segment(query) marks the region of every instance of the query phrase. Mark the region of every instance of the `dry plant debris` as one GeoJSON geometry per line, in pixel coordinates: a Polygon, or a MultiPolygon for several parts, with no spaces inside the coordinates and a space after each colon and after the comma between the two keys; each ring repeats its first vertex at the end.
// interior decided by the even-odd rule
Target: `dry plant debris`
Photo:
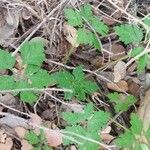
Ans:
{"type": "Polygon", "coordinates": [[[50,150],[54,149],[69,150],[116,150],[120,149],[127,150],[150,150],[150,114],[149,110],[150,104],[150,43],[150,2],[147,0],[104,0],[38,0],[1,0],[0,3],[0,100],[0,150],[50,150]]]}

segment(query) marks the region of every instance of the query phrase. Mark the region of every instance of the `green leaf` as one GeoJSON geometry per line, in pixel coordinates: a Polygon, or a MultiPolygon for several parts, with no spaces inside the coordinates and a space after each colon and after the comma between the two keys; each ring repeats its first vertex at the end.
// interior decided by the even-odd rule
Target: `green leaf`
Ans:
{"type": "Polygon", "coordinates": [[[131,57],[135,57],[136,56],[144,50],[144,48],[142,47],[136,47],[138,48],[134,48],[131,52],[132,53],[129,53],[130,58],[131,57]]]}
{"type": "Polygon", "coordinates": [[[130,108],[129,107],[133,105],[136,101],[135,97],[131,95],[128,95],[125,99],[121,99],[120,97],[121,95],[116,92],[110,94],[108,94],[108,97],[112,103],[113,101],[115,106],[115,111],[118,112],[122,111],[126,111],[130,108]]]}
{"type": "Polygon", "coordinates": [[[103,111],[99,111],[101,110],[97,111],[98,112],[95,111],[91,117],[90,116],[87,123],[87,127],[90,132],[92,130],[95,131],[93,130],[98,131],[101,129],[105,127],[109,119],[109,114],[103,111]]]}
{"type": "Polygon", "coordinates": [[[137,72],[139,73],[144,71],[147,64],[149,60],[149,58],[148,54],[146,54],[142,56],[137,60],[137,72]]]}
{"type": "Polygon", "coordinates": [[[78,123],[82,123],[81,122],[86,120],[93,112],[93,105],[90,103],[88,103],[87,106],[84,107],[84,112],[78,113],[77,113],[73,112],[75,113],[71,112],[73,113],[67,112],[62,113],[63,117],[63,119],[67,121],[68,123],[69,124],[74,125],[78,123]]]}
{"type": "Polygon", "coordinates": [[[139,44],[141,41],[143,37],[143,32],[141,28],[136,25],[125,24],[121,24],[123,25],[117,26],[114,28],[117,35],[118,35],[120,40],[126,44],[130,44],[131,43],[135,44],[139,44]]]}
{"type": "Polygon", "coordinates": [[[145,135],[147,138],[148,139],[150,139],[150,127],[149,127],[146,132],[145,135]]]}
{"type": "Polygon", "coordinates": [[[65,92],[65,96],[64,94],[65,99],[69,100],[70,99],[74,96],[74,90],[73,86],[74,78],[71,73],[70,73],[67,71],[61,71],[59,72],[58,72],[55,74],[55,78],[57,83],[60,88],[62,88],[69,89],[73,91],[73,93],[69,92],[65,92]]]}
{"type": "Polygon", "coordinates": [[[93,33],[92,32],[88,30],[83,28],[79,28],[77,34],[77,43],[81,44],[85,44],[85,45],[89,44],[91,47],[93,44],[93,40],[90,39],[93,39],[93,33]]]}
{"type": "Polygon", "coordinates": [[[80,122],[84,120],[83,115],[85,114],[83,113],[84,114],[80,113],[74,113],[64,112],[63,114],[62,112],[63,118],[63,119],[67,121],[69,123],[67,124],[75,125],[75,124],[80,122]]]}
{"type": "Polygon", "coordinates": [[[72,73],[72,74],[67,71],[61,71],[53,74],[54,77],[55,75],[55,80],[57,85],[61,88],[64,88],[69,89],[73,91],[73,93],[69,92],[65,92],[65,99],[70,99],[74,96],[79,100],[85,100],[86,98],[86,94],[90,94],[97,91],[98,89],[97,85],[94,83],[90,82],[86,80],[85,81],[85,76],[83,71],[82,66],[78,66],[80,67],[75,68],[72,73]]]}
{"type": "Polygon", "coordinates": [[[15,82],[12,76],[0,76],[0,90],[10,90],[14,89],[15,82]]]}
{"type": "Polygon", "coordinates": [[[32,75],[40,70],[40,66],[34,65],[28,65],[26,69],[25,68],[25,73],[27,76],[31,76],[32,75]]]}
{"type": "Polygon", "coordinates": [[[20,51],[21,51],[21,56],[24,64],[28,64],[33,65],[41,66],[41,65],[45,58],[44,51],[44,47],[42,42],[38,41],[33,42],[29,41],[31,42],[25,42],[27,43],[23,44],[20,51]]]}
{"type": "Polygon", "coordinates": [[[119,101],[120,97],[119,93],[115,92],[114,93],[110,93],[107,95],[111,102],[114,102],[119,101]]]}
{"type": "Polygon", "coordinates": [[[140,148],[142,149],[139,150],[149,150],[149,149],[148,145],[144,144],[140,144],[140,148]]]}
{"type": "Polygon", "coordinates": [[[129,132],[125,132],[125,133],[120,135],[118,139],[116,140],[116,144],[121,148],[125,149],[126,148],[132,149],[132,143],[133,145],[136,140],[135,137],[132,133],[128,131],[129,132]]]}
{"type": "Polygon", "coordinates": [[[86,81],[83,81],[84,88],[86,93],[92,94],[93,93],[99,89],[99,88],[96,83],[93,83],[95,82],[84,80],[86,81]]]}
{"type": "Polygon", "coordinates": [[[106,36],[108,34],[109,28],[106,26],[108,25],[106,25],[101,21],[100,20],[98,17],[95,16],[91,18],[91,22],[90,23],[93,28],[95,31],[103,36],[106,36]]]}
{"type": "Polygon", "coordinates": [[[6,51],[0,49],[0,70],[7,69],[12,69],[14,66],[16,61],[14,57],[12,57],[10,53],[6,51]]]}
{"type": "Polygon", "coordinates": [[[50,80],[52,79],[51,78],[50,75],[46,72],[48,71],[44,70],[40,69],[39,71],[34,74],[30,76],[30,79],[32,83],[32,87],[41,88],[45,87],[51,84],[51,82],[54,82],[50,80]]]}
{"type": "Polygon", "coordinates": [[[69,24],[73,26],[82,26],[83,24],[82,16],[79,14],[81,13],[76,10],[70,9],[65,9],[64,11],[66,19],[67,19],[69,24]]]}
{"type": "Polygon", "coordinates": [[[90,4],[84,4],[81,8],[80,12],[81,16],[85,18],[87,21],[91,19],[93,16],[92,8],[90,4]]]}
{"type": "Polygon", "coordinates": [[[133,134],[140,135],[142,131],[143,127],[143,123],[142,122],[137,114],[132,113],[131,115],[131,119],[130,124],[131,124],[131,128],[130,128],[133,134]]]}
{"type": "MultiPolygon", "coordinates": [[[[100,141],[98,140],[100,139],[98,133],[92,131],[92,130],[89,132],[84,128],[78,125],[77,126],[67,127],[66,127],[65,131],[73,132],[74,133],[82,136],[85,137],[96,140],[96,141],[100,141]]],[[[81,150],[85,149],[88,150],[99,150],[99,145],[91,142],[87,140],[81,138],[74,135],[73,137],[77,142],[78,140],[78,149],[81,150]]],[[[73,144],[75,143],[69,140],[65,140],[65,138],[63,143],[66,145],[73,144]]]]}
{"type": "Polygon", "coordinates": [[[37,101],[38,97],[37,95],[32,92],[28,91],[23,91],[25,92],[21,92],[20,95],[21,100],[24,102],[31,104],[37,101]]]}
{"type": "Polygon", "coordinates": [[[144,23],[150,27],[150,17],[146,17],[144,20],[144,23]]]}
{"type": "Polygon", "coordinates": [[[83,71],[83,66],[79,66],[75,68],[72,73],[74,76],[76,81],[77,80],[81,80],[82,81],[84,79],[85,75],[83,71]]]}
{"type": "Polygon", "coordinates": [[[28,132],[27,133],[25,136],[26,140],[28,140],[29,143],[33,145],[35,145],[39,143],[40,141],[37,135],[32,131],[28,132]]]}

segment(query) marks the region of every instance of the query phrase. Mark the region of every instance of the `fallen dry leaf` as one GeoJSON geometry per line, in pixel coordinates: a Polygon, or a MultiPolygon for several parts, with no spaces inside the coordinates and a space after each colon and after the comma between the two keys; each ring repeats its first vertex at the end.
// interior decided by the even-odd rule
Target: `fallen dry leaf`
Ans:
{"type": "Polygon", "coordinates": [[[21,143],[22,145],[21,150],[32,150],[33,148],[33,146],[29,144],[29,142],[25,140],[22,140],[21,143]]]}
{"type": "Polygon", "coordinates": [[[103,48],[104,46],[104,50],[105,49],[110,52],[113,53],[109,56],[109,54],[105,52],[104,53],[104,57],[106,58],[110,57],[112,60],[117,60],[122,57],[126,55],[126,50],[121,44],[113,43],[112,45],[108,44],[104,44],[103,48]]]}
{"type": "Polygon", "coordinates": [[[20,139],[23,139],[24,138],[27,131],[25,128],[21,127],[18,127],[14,128],[14,129],[20,139]]]}
{"type": "Polygon", "coordinates": [[[12,146],[13,146],[13,142],[11,138],[7,138],[5,143],[0,143],[0,150],[11,150],[12,146]]]}
{"type": "Polygon", "coordinates": [[[102,132],[101,137],[103,141],[103,142],[108,143],[109,143],[116,137],[114,137],[111,135],[107,133],[103,133],[102,132]]]}
{"type": "Polygon", "coordinates": [[[73,47],[77,47],[80,45],[78,44],[76,38],[77,40],[77,30],[72,26],[71,26],[65,22],[63,25],[63,30],[65,37],[66,35],[66,39],[73,47]]]}
{"type": "Polygon", "coordinates": [[[134,96],[138,98],[139,98],[140,94],[140,86],[136,83],[131,80],[129,80],[128,83],[128,89],[129,87],[128,91],[134,96]]]}
{"type": "Polygon", "coordinates": [[[114,67],[114,74],[113,72],[114,76],[114,82],[118,82],[123,79],[126,75],[126,63],[122,61],[119,61],[114,67]]]}
{"type": "Polygon", "coordinates": [[[126,81],[122,80],[117,83],[107,83],[107,87],[112,90],[114,91],[121,92],[127,92],[128,90],[128,85],[126,81]]]}
{"type": "Polygon", "coordinates": [[[104,133],[110,133],[111,131],[111,126],[108,126],[100,132],[103,134],[104,133]]]}
{"type": "Polygon", "coordinates": [[[62,135],[59,130],[45,130],[45,134],[47,141],[50,146],[55,147],[60,146],[58,145],[62,144],[63,140],[62,142],[62,135]]]}

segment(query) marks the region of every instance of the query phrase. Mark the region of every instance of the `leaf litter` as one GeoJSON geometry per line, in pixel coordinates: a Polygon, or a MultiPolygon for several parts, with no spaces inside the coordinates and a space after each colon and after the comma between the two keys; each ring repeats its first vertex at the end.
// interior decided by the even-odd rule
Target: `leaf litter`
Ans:
{"type": "MultiPolygon", "coordinates": [[[[143,127],[146,132],[146,136],[150,136],[148,128],[150,124],[149,111],[149,77],[148,73],[149,69],[145,64],[148,60],[147,53],[140,58],[141,62],[137,61],[130,66],[126,65],[130,59],[129,49],[135,51],[133,47],[142,42],[145,36],[142,28],[135,25],[128,24],[128,19],[135,19],[128,14],[133,6],[127,1],[113,2],[110,0],[98,2],[92,1],[91,6],[85,1],[79,2],[73,1],[69,4],[65,1],[33,1],[13,0],[11,6],[9,1],[1,2],[0,12],[0,41],[2,49],[0,51],[0,69],[3,71],[0,80],[1,84],[5,85],[5,90],[11,90],[14,85],[13,76],[17,79],[27,81],[29,85],[33,85],[39,88],[53,87],[66,88],[72,89],[73,93],[58,91],[52,91],[53,97],[45,93],[38,95],[37,92],[22,92],[19,97],[25,100],[23,102],[19,100],[18,93],[10,92],[0,94],[1,115],[0,124],[5,129],[9,129],[4,126],[7,126],[14,131],[9,134],[9,130],[4,130],[0,129],[0,149],[9,150],[13,148],[17,141],[21,141],[20,149],[25,150],[36,148],[38,141],[43,141],[41,149],[47,149],[61,147],[62,150],[65,146],[71,149],[81,149],[86,148],[92,150],[101,149],[116,149],[116,143],[112,141],[118,136],[119,146],[132,146],[128,149],[135,148],[133,143],[129,144],[124,143],[127,137],[133,142],[139,135],[135,137],[130,133],[139,134],[143,127]],[[17,57],[12,57],[11,54],[25,39],[31,40],[21,47],[17,57]],[[92,98],[98,91],[98,99],[106,105],[98,105],[92,98]],[[50,85],[48,80],[44,80],[50,75],[47,73],[52,73],[55,80],[51,80],[52,84],[50,85]],[[148,69],[144,71],[145,79],[139,79],[139,73],[147,67],[148,69]],[[123,123],[130,131],[122,134],[123,129],[122,126],[123,123]],[[31,96],[37,100],[36,103],[28,104],[31,96]],[[38,27],[42,21],[46,18],[47,14],[51,14],[49,18],[38,27]],[[55,63],[48,64],[45,60],[45,57],[55,63]],[[48,117],[44,117],[44,112],[50,113],[48,117]],[[36,43],[43,43],[44,48],[39,44],[37,47],[36,43]],[[137,113],[142,121],[135,115],[131,113],[137,113]],[[26,138],[26,133],[30,133],[28,139],[26,138]],[[109,93],[113,93],[110,97],[110,102],[108,96],[109,93]],[[69,98],[72,102],[64,101],[69,98]],[[67,77],[68,83],[63,79],[67,77]],[[122,21],[122,25],[116,25],[122,21]],[[136,68],[140,71],[136,74],[136,68]],[[72,71],[71,67],[77,68],[72,71]],[[57,78],[61,75],[64,78],[57,78]],[[126,13],[122,12],[126,8],[126,13]],[[92,84],[94,80],[97,84],[92,84]],[[108,120],[111,115],[112,120],[108,120]],[[137,128],[137,124],[142,125],[137,128]],[[44,135],[40,130],[44,130],[44,135]],[[41,81],[37,84],[36,80],[41,81]],[[140,131],[135,130],[139,127],[140,131]],[[102,119],[100,116],[106,116],[102,119]],[[88,141],[86,144],[83,140],[88,141]],[[33,47],[31,43],[35,43],[33,47]],[[123,109],[124,113],[120,113],[123,109]],[[96,39],[99,37],[100,41],[96,39]],[[89,102],[93,103],[91,106],[89,102]],[[4,63],[5,61],[10,63],[4,63]],[[37,143],[31,144],[33,142],[37,143]]],[[[140,11],[146,16],[149,12],[147,6],[138,4],[138,16],[140,11]]],[[[26,82],[19,82],[17,87],[25,88],[26,82]]],[[[144,22],[149,25],[148,19],[144,22]]],[[[140,147],[144,147],[140,142],[140,147]]],[[[134,54],[133,59],[138,53],[134,54]]]]}

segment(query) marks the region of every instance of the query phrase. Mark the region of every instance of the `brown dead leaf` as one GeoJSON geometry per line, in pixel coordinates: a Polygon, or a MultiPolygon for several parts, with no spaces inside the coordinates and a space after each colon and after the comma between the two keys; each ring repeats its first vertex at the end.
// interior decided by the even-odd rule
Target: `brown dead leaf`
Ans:
{"type": "Polygon", "coordinates": [[[103,134],[104,133],[110,133],[111,131],[111,126],[108,126],[100,132],[103,134]]]}
{"type": "Polygon", "coordinates": [[[102,140],[106,143],[110,143],[115,137],[114,137],[111,135],[107,133],[105,133],[101,134],[101,136],[102,140]]]}
{"type": "Polygon", "coordinates": [[[112,90],[114,91],[121,92],[127,92],[128,90],[128,85],[126,81],[122,80],[117,83],[107,83],[107,87],[112,90]]]}
{"type": "Polygon", "coordinates": [[[114,82],[118,82],[126,76],[126,63],[122,62],[124,61],[119,61],[114,67],[114,74],[113,72],[114,76],[114,82]]]}
{"type": "Polygon", "coordinates": [[[7,138],[5,142],[6,143],[0,143],[0,150],[11,150],[12,146],[13,146],[13,142],[11,138],[7,138]]]}
{"type": "Polygon", "coordinates": [[[10,93],[5,93],[7,94],[0,94],[0,102],[6,105],[11,106],[12,106],[17,103],[17,101],[15,97],[10,93]]]}
{"type": "Polygon", "coordinates": [[[22,145],[21,150],[32,150],[33,148],[33,146],[29,144],[29,142],[25,140],[22,140],[21,143],[22,145]]]}
{"type": "Polygon", "coordinates": [[[63,30],[65,37],[66,35],[66,39],[73,47],[77,47],[80,45],[78,44],[76,38],[77,40],[77,30],[72,26],[71,26],[65,22],[63,25],[63,30]]]}
{"type": "Polygon", "coordinates": [[[62,135],[59,130],[45,130],[45,134],[47,141],[50,146],[55,147],[60,146],[58,145],[62,144],[62,135]]]}
{"type": "Polygon", "coordinates": [[[128,89],[129,87],[128,91],[134,96],[138,98],[140,95],[140,86],[136,83],[131,80],[129,80],[128,83],[128,89]]]}
{"type": "Polygon", "coordinates": [[[21,127],[15,127],[14,129],[20,139],[23,139],[24,138],[27,131],[25,128],[21,127]]]}
{"type": "Polygon", "coordinates": [[[108,52],[109,51],[113,54],[110,56],[109,57],[108,53],[104,52],[104,57],[106,58],[111,57],[112,60],[117,60],[122,57],[125,56],[126,50],[121,44],[113,43],[112,45],[108,44],[104,44],[103,48],[104,46],[104,50],[105,48],[108,52]]]}

